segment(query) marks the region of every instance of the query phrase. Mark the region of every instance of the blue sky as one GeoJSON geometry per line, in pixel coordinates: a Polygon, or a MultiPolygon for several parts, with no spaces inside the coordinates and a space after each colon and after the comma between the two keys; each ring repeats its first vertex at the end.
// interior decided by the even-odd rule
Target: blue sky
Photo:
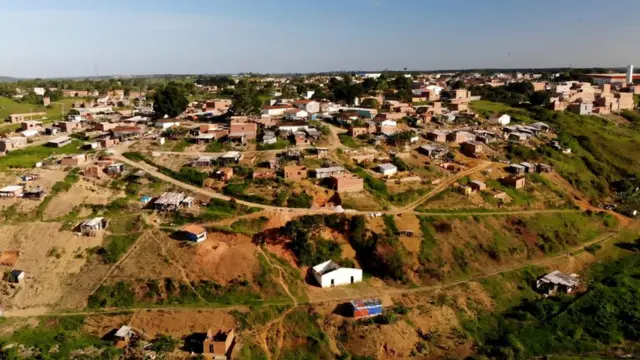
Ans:
{"type": "Polygon", "coordinates": [[[305,72],[340,70],[374,70],[407,68],[417,70],[494,67],[599,66],[623,66],[629,63],[640,65],[640,48],[637,44],[640,27],[634,17],[640,10],[639,0],[367,0],[111,0],[107,1],[45,0],[0,0],[0,31],[3,35],[0,45],[0,76],[37,77],[173,73],[305,72]]]}

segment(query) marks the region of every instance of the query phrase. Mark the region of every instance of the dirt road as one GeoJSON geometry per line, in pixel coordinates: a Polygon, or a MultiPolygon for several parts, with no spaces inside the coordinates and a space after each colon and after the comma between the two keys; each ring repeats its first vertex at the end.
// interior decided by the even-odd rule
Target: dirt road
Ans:
{"type": "Polygon", "coordinates": [[[389,213],[395,214],[402,213],[413,210],[417,207],[422,203],[432,197],[445,190],[454,183],[460,179],[464,177],[474,173],[485,169],[491,166],[493,162],[487,161],[483,161],[481,164],[474,167],[461,172],[447,179],[441,183],[424,196],[408,205],[398,209],[392,210],[389,213]]]}

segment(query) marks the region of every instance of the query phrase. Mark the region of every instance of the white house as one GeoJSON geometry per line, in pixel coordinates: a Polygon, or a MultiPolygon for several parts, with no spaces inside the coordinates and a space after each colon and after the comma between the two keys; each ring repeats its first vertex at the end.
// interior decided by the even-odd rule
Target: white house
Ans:
{"type": "Polygon", "coordinates": [[[44,96],[46,91],[44,88],[40,87],[35,87],[34,89],[33,87],[33,91],[36,95],[40,96],[44,96]]]}
{"type": "Polygon", "coordinates": [[[165,120],[160,120],[156,122],[155,122],[154,126],[163,130],[165,130],[175,126],[180,126],[180,122],[178,120],[174,119],[163,119],[165,120]]]}
{"type": "Polygon", "coordinates": [[[39,134],[38,130],[32,129],[30,130],[25,130],[21,132],[21,135],[25,137],[30,137],[35,136],[39,134]]]}
{"type": "Polygon", "coordinates": [[[286,124],[278,127],[278,131],[281,132],[288,133],[292,133],[300,131],[307,131],[309,127],[308,125],[304,124],[286,124]]]}
{"type": "Polygon", "coordinates": [[[502,114],[500,115],[495,117],[494,120],[500,125],[507,125],[510,123],[511,117],[510,115],[506,114],[502,114]]]}
{"type": "Polygon", "coordinates": [[[297,100],[293,101],[293,105],[298,108],[298,109],[303,110],[311,114],[314,113],[319,113],[320,111],[320,103],[316,102],[317,101],[308,100],[304,99],[306,100],[297,100]]]}
{"type": "Polygon", "coordinates": [[[395,165],[387,163],[383,163],[385,164],[380,164],[377,168],[379,172],[385,176],[391,176],[396,173],[398,169],[395,165]]]}
{"type": "Polygon", "coordinates": [[[366,78],[371,78],[375,79],[379,78],[382,74],[383,73],[365,73],[361,75],[363,76],[361,77],[366,78]]]}
{"type": "Polygon", "coordinates": [[[308,117],[309,115],[309,113],[307,111],[303,110],[298,110],[295,112],[287,112],[287,114],[286,118],[290,120],[299,119],[303,119],[308,117]]]}
{"type": "Polygon", "coordinates": [[[383,127],[397,127],[397,123],[395,120],[387,119],[380,122],[380,126],[383,127]]]}
{"type": "Polygon", "coordinates": [[[323,288],[352,284],[362,281],[362,270],[353,268],[344,268],[333,261],[329,260],[313,267],[312,272],[319,285],[323,288]]]}
{"type": "Polygon", "coordinates": [[[434,91],[437,95],[440,95],[441,92],[444,88],[440,86],[436,85],[429,85],[425,88],[430,91],[434,91]]]}
{"type": "Polygon", "coordinates": [[[287,105],[270,105],[272,106],[267,106],[263,107],[261,114],[263,115],[276,116],[281,116],[285,115],[286,111],[292,108],[291,106],[287,105]]]}

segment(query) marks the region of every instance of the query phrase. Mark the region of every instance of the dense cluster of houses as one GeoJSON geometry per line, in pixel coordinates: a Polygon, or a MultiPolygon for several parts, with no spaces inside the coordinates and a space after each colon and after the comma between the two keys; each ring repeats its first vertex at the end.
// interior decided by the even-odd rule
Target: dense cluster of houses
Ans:
{"type": "Polygon", "coordinates": [[[622,85],[617,86],[610,83],[595,86],[590,83],[573,81],[555,83],[547,86],[554,94],[550,100],[550,108],[558,111],[567,110],[580,115],[600,114],[601,115],[624,110],[630,110],[635,108],[634,98],[635,88],[640,94],[640,87],[636,87],[632,90],[622,85]]]}

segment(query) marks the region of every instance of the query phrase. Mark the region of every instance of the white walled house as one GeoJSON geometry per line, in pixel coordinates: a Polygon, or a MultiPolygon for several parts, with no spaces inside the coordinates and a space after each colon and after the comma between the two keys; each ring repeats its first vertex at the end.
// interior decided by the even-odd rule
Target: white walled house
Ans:
{"type": "Polygon", "coordinates": [[[311,114],[320,112],[320,103],[319,103],[315,101],[309,100],[304,99],[306,100],[299,100],[293,101],[293,105],[299,109],[303,110],[311,114]]]}
{"type": "Polygon", "coordinates": [[[383,120],[380,124],[381,127],[397,127],[397,123],[395,120],[387,119],[385,120],[383,120]]]}
{"type": "Polygon", "coordinates": [[[386,163],[382,164],[380,164],[377,168],[378,172],[385,176],[391,176],[397,173],[398,170],[396,166],[392,164],[386,163]]]}
{"type": "Polygon", "coordinates": [[[500,115],[495,117],[494,120],[500,125],[504,126],[509,124],[511,119],[511,116],[507,114],[502,114],[500,115]]]}
{"type": "Polygon", "coordinates": [[[289,105],[272,105],[270,106],[266,106],[262,108],[262,112],[261,113],[262,115],[277,116],[281,116],[285,115],[286,111],[293,108],[289,105]]]}
{"type": "Polygon", "coordinates": [[[155,123],[155,127],[164,130],[168,129],[175,126],[178,127],[180,126],[180,122],[174,119],[163,119],[165,120],[160,120],[156,122],[155,123]]]}
{"type": "Polygon", "coordinates": [[[312,272],[319,285],[323,288],[352,284],[362,281],[362,270],[353,268],[344,268],[333,261],[329,260],[313,267],[312,272]]]}

